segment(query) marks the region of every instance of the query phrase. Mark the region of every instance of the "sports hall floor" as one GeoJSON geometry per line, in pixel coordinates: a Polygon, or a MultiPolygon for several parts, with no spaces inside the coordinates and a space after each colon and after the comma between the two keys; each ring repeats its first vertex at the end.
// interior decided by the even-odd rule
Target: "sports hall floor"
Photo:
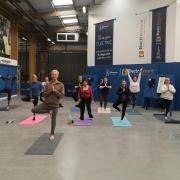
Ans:
{"type": "MultiPolygon", "coordinates": [[[[139,107],[136,108],[143,113],[141,115],[127,116],[129,120],[132,124],[132,128],[120,127],[112,127],[110,116],[119,116],[119,112],[112,112],[112,114],[97,114],[98,103],[93,105],[93,110],[94,118],[92,126],[84,127],[79,127],[71,125],[67,125],[67,120],[70,113],[70,109],[75,103],[69,98],[65,98],[63,101],[64,108],[61,108],[58,115],[56,132],[64,133],[63,137],[55,151],[54,155],[24,155],[24,153],[44,132],[49,132],[50,126],[50,122],[49,117],[44,121],[37,125],[32,127],[20,126],[18,122],[31,115],[30,110],[33,104],[26,102],[22,102],[19,97],[12,100],[12,105],[20,106],[8,111],[0,111],[0,180],[89,180],[180,180],[180,125],[165,124],[157,120],[153,117],[153,113],[159,111],[151,110],[146,111],[139,107]],[[5,122],[11,120],[15,120],[14,124],[9,126],[5,122]]],[[[180,112],[174,112],[175,117],[180,119],[180,112]]],[[[72,113],[72,117],[78,117],[79,113],[72,113]]],[[[0,107],[4,107],[4,103],[0,102],[0,107]]]]}

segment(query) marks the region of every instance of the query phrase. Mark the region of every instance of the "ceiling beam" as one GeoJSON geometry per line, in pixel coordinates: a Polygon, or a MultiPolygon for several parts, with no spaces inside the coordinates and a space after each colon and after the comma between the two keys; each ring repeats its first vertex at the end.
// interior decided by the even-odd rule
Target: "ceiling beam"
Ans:
{"type": "Polygon", "coordinates": [[[52,17],[64,16],[69,15],[75,14],[79,16],[86,16],[88,15],[84,15],[82,11],[74,10],[69,10],[65,11],[58,11],[54,12],[56,11],[50,12],[36,13],[30,12],[31,16],[35,19],[45,18],[52,17]]]}

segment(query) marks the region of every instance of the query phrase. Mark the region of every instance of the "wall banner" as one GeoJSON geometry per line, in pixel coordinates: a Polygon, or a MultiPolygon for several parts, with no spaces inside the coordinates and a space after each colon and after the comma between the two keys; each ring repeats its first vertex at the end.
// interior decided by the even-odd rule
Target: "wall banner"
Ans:
{"type": "Polygon", "coordinates": [[[167,7],[163,7],[163,8],[156,9],[151,12],[153,12],[152,17],[152,63],[165,62],[165,57],[166,51],[165,53],[166,39],[166,21],[167,7]]]}
{"type": "Polygon", "coordinates": [[[148,53],[149,41],[150,25],[150,16],[151,16],[149,12],[148,13],[144,13],[144,14],[137,15],[138,19],[137,17],[137,29],[138,35],[137,33],[138,41],[138,50],[137,55],[138,53],[138,59],[141,61],[148,59],[148,53]]]}
{"type": "Polygon", "coordinates": [[[95,65],[112,65],[113,63],[113,34],[114,20],[110,20],[108,21],[102,22],[95,25],[95,60],[95,65]]]}

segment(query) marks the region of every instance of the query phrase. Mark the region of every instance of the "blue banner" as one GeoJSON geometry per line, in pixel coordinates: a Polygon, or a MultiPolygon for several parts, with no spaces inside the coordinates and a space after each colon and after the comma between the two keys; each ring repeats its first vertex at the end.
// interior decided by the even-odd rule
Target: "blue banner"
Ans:
{"type": "Polygon", "coordinates": [[[95,65],[112,65],[113,63],[113,32],[114,20],[110,20],[108,21],[96,24],[95,31],[95,65]]]}
{"type": "Polygon", "coordinates": [[[164,8],[161,8],[153,10],[152,19],[152,63],[166,62],[165,61],[165,55],[166,37],[166,21],[167,7],[162,7],[164,8]]]}

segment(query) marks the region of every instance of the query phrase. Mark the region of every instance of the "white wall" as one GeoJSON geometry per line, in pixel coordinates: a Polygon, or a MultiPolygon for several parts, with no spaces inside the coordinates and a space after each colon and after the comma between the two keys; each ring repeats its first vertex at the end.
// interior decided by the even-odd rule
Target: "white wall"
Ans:
{"type": "Polygon", "coordinates": [[[136,13],[138,13],[165,6],[171,3],[172,4],[168,7],[167,14],[167,22],[166,45],[166,54],[167,62],[175,61],[175,37],[176,15],[176,4],[177,3],[172,3],[174,0],[108,0],[101,6],[91,9],[89,13],[88,46],[88,66],[94,66],[95,62],[95,25],[93,24],[100,22],[111,19],[116,18],[114,25],[114,27],[113,62],[114,65],[123,64],[134,64],[151,63],[151,43],[152,35],[151,33],[152,25],[150,25],[150,31],[148,39],[148,54],[147,58],[140,62],[137,55],[137,28],[136,22],[137,24],[137,18],[136,13]]]}

